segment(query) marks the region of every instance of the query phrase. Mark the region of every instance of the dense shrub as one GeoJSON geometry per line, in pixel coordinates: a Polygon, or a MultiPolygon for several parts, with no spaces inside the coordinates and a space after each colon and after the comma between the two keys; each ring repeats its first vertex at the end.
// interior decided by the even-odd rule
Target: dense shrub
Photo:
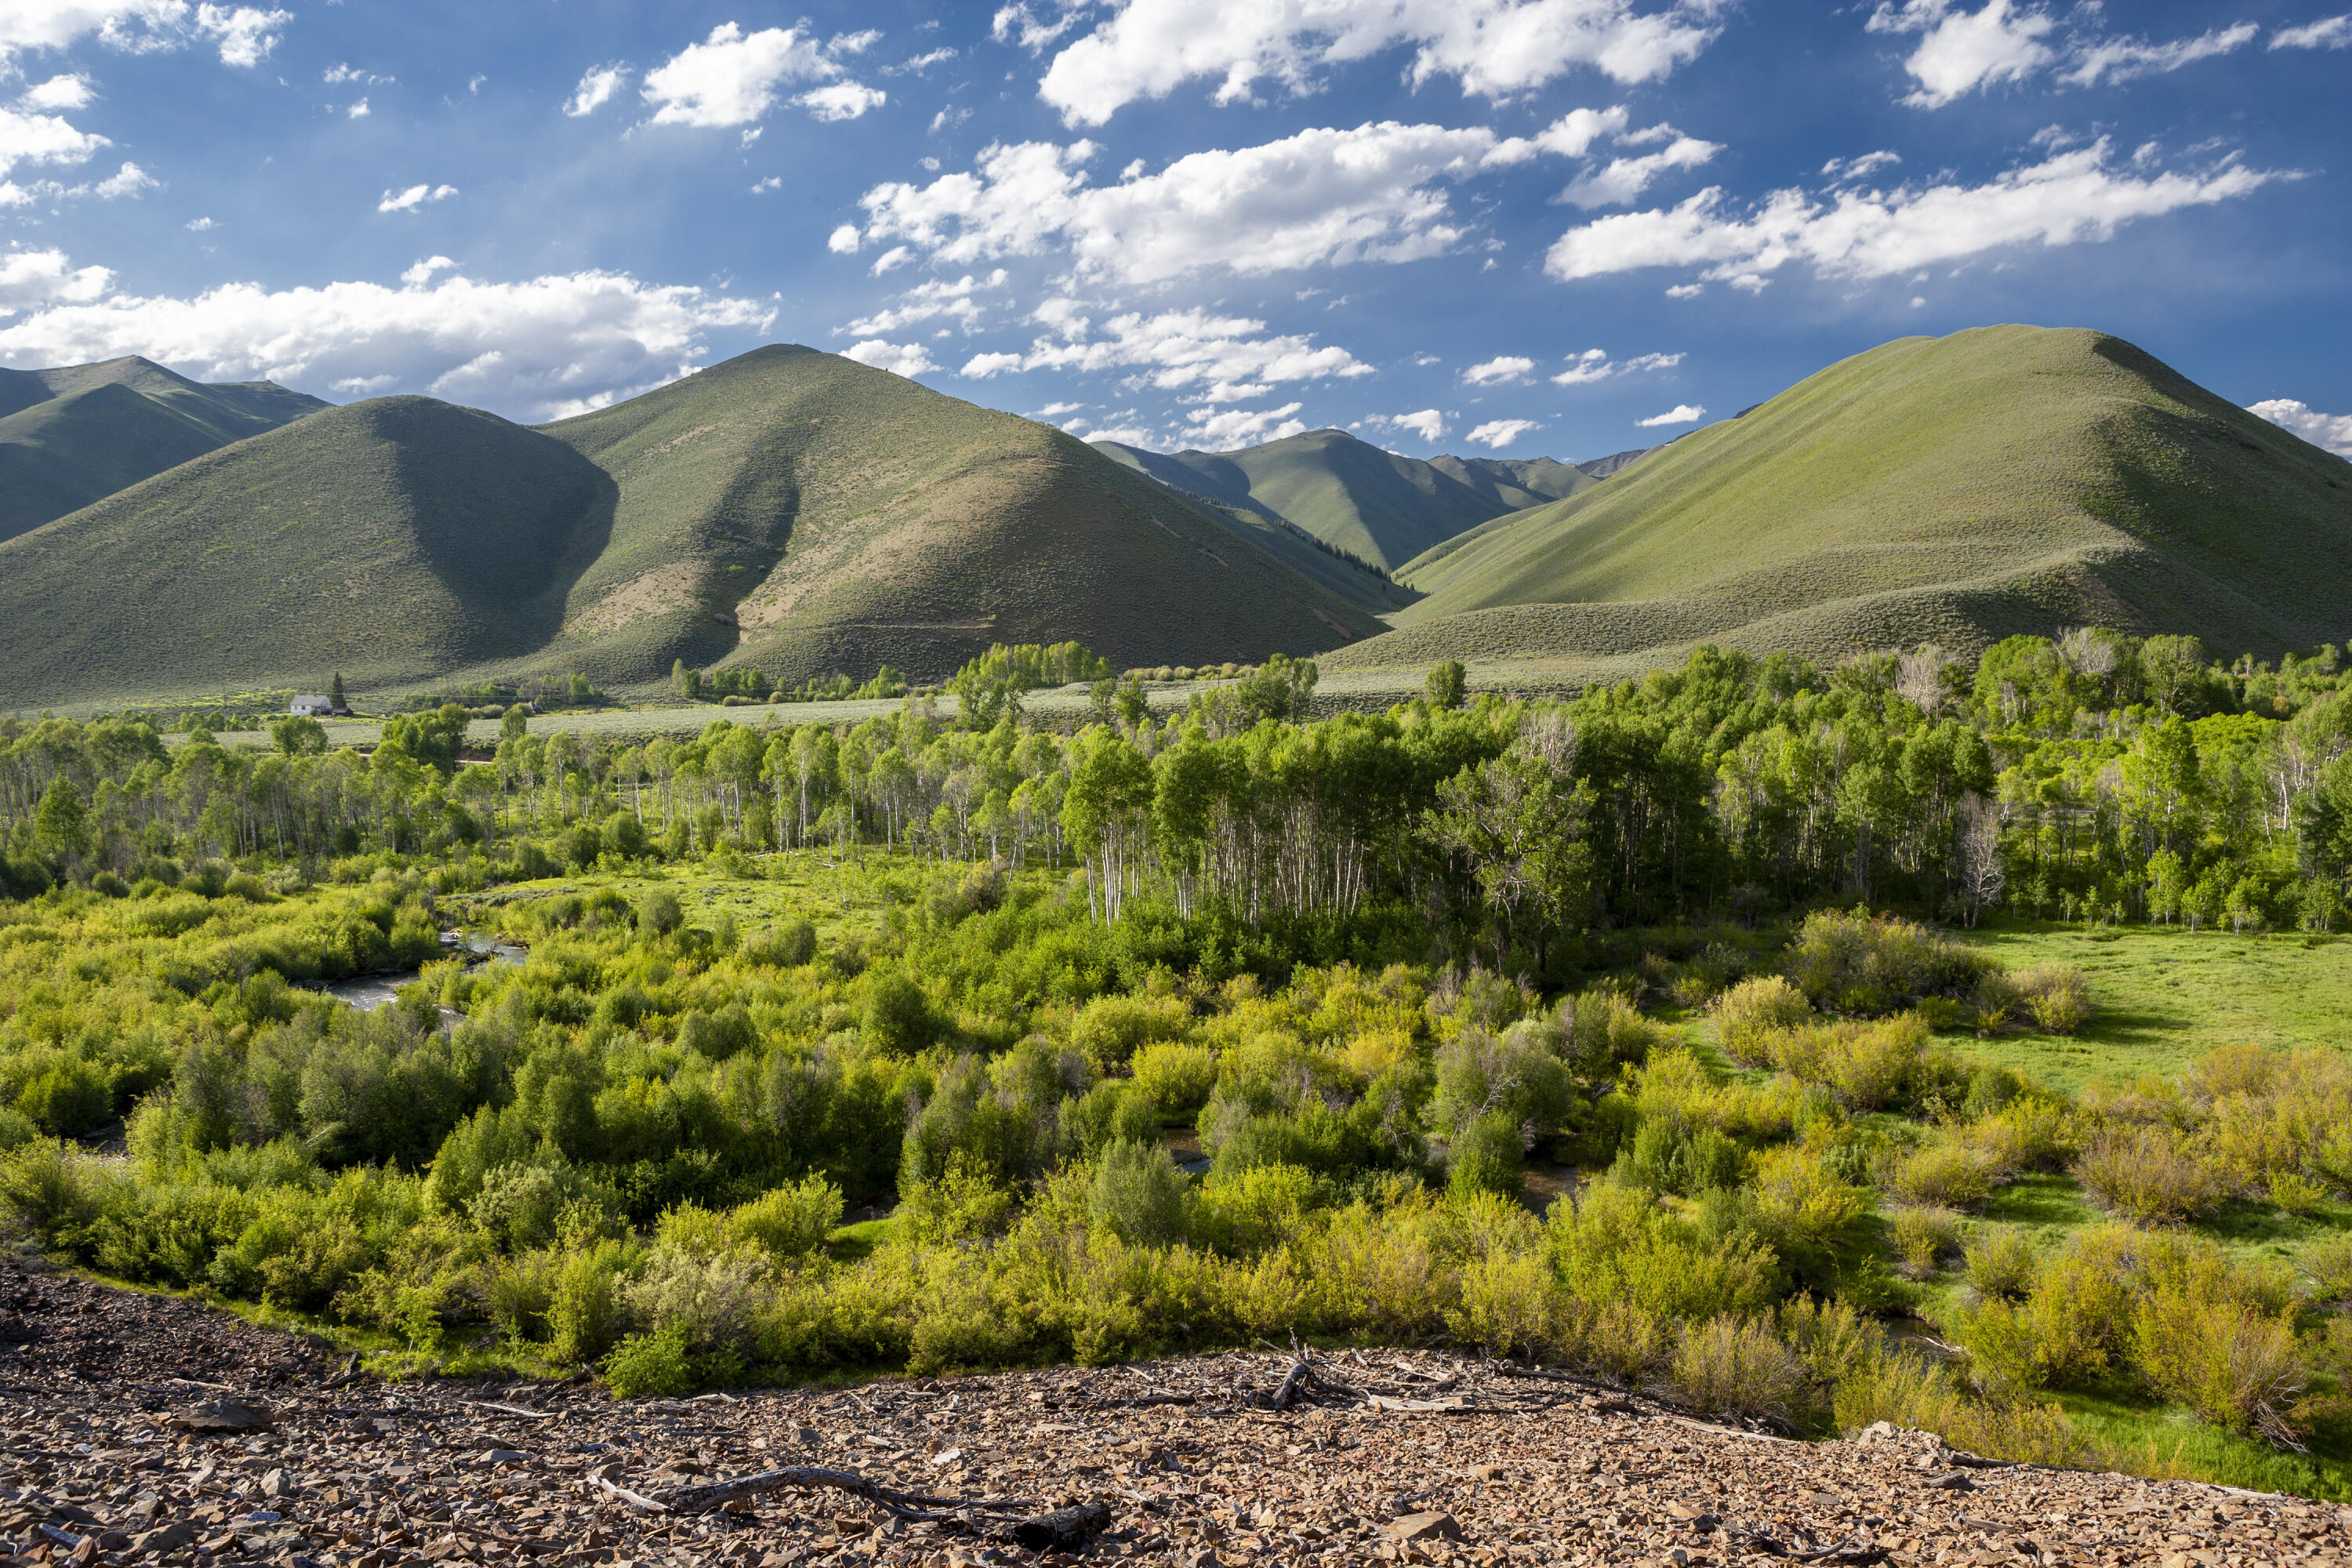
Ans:
{"type": "Polygon", "coordinates": [[[2075,1175],[2100,1204],[2116,1213],[2137,1221],[2183,1221],[2209,1212],[2227,1195],[2226,1184],[2190,1137],[2170,1127],[2151,1125],[2106,1131],[2092,1138],[2074,1167],[2075,1175]]]}

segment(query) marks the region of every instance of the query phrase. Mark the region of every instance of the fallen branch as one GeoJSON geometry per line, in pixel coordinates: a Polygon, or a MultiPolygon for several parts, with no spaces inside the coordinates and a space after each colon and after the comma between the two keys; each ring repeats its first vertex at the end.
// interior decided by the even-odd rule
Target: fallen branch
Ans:
{"type": "Polygon", "coordinates": [[[1702,1533],[1716,1530],[1741,1542],[1745,1549],[1760,1554],[1799,1563],[1852,1565],[1855,1568],[1885,1562],[1887,1550],[1880,1546],[1846,1543],[1815,1547],[1796,1544],[1715,1516],[1702,1514],[1689,1521],[1693,1529],[1702,1533]]]}
{"type": "Polygon", "coordinates": [[[667,1504],[644,1496],[614,1483],[603,1476],[590,1478],[603,1489],[639,1511],[649,1512],[670,1512],[667,1504]]]}
{"type": "MultiPolygon", "coordinates": [[[[913,1522],[937,1522],[972,1511],[1015,1512],[1038,1506],[1034,1500],[977,1500],[898,1492],[880,1486],[857,1473],[820,1467],[796,1467],[749,1475],[716,1483],[679,1489],[665,1495],[656,1505],[666,1511],[687,1513],[707,1511],[735,1500],[786,1489],[830,1488],[845,1491],[878,1506],[895,1517],[913,1522]]],[[[609,1490],[622,1490],[604,1481],[609,1490]]]]}

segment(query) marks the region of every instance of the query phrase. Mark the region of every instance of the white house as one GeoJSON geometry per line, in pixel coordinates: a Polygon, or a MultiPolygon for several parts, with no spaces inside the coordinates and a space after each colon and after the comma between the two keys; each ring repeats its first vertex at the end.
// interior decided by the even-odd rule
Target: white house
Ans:
{"type": "Polygon", "coordinates": [[[293,699],[289,710],[293,715],[324,719],[333,714],[333,704],[330,697],[322,695],[298,695],[293,699]]]}

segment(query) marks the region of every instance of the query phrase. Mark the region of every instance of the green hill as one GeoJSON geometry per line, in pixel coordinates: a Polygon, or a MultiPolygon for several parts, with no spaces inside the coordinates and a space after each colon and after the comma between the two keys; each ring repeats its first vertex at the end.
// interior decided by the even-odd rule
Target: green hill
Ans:
{"type": "Polygon", "coordinates": [[[1400,633],[1346,651],[1335,666],[1406,665],[1440,656],[1494,658],[1668,652],[1699,638],[1827,657],[1933,638],[1964,651],[2017,631],[2048,632],[2068,623],[2198,633],[2212,648],[2272,653],[2342,637],[2352,622],[2352,467],[2200,388],[2129,343],[2095,331],[2004,326],[1891,342],[1832,366],[1740,417],[1694,432],[1587,492],[1496,521],[1423,554],[1398,574],[1429,596],[1394,616],[1400,633]]]}
{"type": "Polygon", "coordinates": [[[1382,450],[1337,429],[1324,429],[1224,453],[1157,454],[1111,442],[1096,442],[1096,449],[1169,486],[1266,516],[1278,517],[1367,562],[1389,571],[1432,546],[1523,504],[1499,499],[1426,462],[1382,450]]]}
{"type": "Polygon", "coordinates": [[[615,686],[658,681],[679,657],[697,666],[753,663],[787,686],[832,671],[866,675],[886,660],[919,678],[940,678],[991,642],[1081,640],[1124,667],[1318,652],[1382,630],[1364,609],[1280,563],[1240,524],[1170,493],[1055,429],[951,399],[897,376],[810,349],[772,346],[613,407],[536,430],[430,399],[401,396],[352,405],[202,456],[0,545],[0,704],[314,683],[337,668],[356,686],[578,668],[615,686]]]}
{"type": "Polygon", "coordinates": [[[1328,648],[1382,629],[1366,612],[1285,566],[1227,521],[1159,487],[1054,428],[948,397],[908,380],[813,349],[781,345],[754,352],[616,406],[545,427],[610,473],[620,487],[612,544],[574,591],[572,636],[630,654],[753,664],[791,683],[824,672],[866,673],[886,661],[919,677],[940,677],[990,644],[1078,639],[1122,667],[1247,658],[1328,648]]]}
{"type": "Polygon", "coordinates": [[[293,683],[310,690],[335,668],[357,683],[408,679],[499,658],[525,658],[560,631],[567,586],[600,550],[614,510],[612,480],[566,445],[485,414],[419,397],[392,397],[332,409],[249,441],[210,453],[0,546],[0,690],[9,703],[293,683]]]}
{"type": "Polygon", "coordinates": [[[223,446],[267,432],[331,405],[268,382],[217,384],[197,384],[140,357],[38,371],[0,371],[0,540],[10,538],[223,446]]]}
{"type": "Polygon", "coordinates": [[[1599,481],[1580,465],[1562,464],[1549,457],[1527,459],[1442,456],[1430,459],[1431,467],[1513,511],[1577,494],[1599,481]]]}

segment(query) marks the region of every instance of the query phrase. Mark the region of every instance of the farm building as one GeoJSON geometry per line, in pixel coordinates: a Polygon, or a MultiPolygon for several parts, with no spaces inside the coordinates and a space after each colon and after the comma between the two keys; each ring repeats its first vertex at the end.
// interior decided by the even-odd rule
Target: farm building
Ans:
{"type": "Polygon", "coordinates": [[[293,715],[324,719],[334,714],[334,705],[331,698],[323,695],[298,695],[293,699],[289,710],[293,715]]]}

